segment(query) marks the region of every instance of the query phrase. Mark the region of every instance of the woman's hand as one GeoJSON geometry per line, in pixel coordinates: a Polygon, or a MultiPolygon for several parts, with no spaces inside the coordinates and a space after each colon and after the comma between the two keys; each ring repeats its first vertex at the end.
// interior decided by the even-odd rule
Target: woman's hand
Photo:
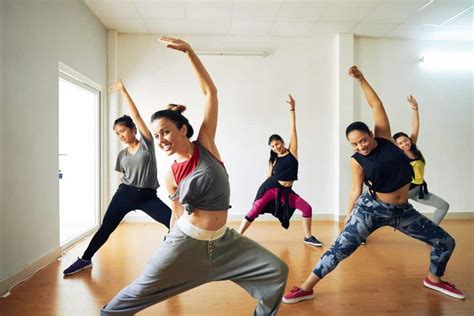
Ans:
{"type": "Polygon", "coordinates": [[[109,89],[109,91],[115,91],[124,92],[125,90],[125,88],[122,81],[120,79],[119,81],[113,84],[109,89]]]}
{"type": "Polygon", "coordinates": [[[204,116],[197,139],[200,144],[213,154],[216,158],[220,160],[220,155],[215,142],[215,138],[217,126],[218,114],[218,104],[217,89],[211,77],[197,55],[188,43],[180,39],[169,37],[163,37],[159,40],[169,48],[184,52],[191,63],[192,67],[205,98],[204,105],[204,116]]]}
{"type": "Polygon", "coordinates": [[[365,78],[361,71],[355,66],[350,67],[348,71],[348,75],[356,79],[362,90],[364,94],[368,104],[371,107],[375,125],[374,130],[375,137],[384,138],[388,140],[393,141],[389,121],[382,102],[374,90],[365,78]]]}
{"type": "Polygon", "coordinates": [[[124,86],[123,81],[119,80],[110,87],[108,91],[119,91],[121,94],[127,101],[128,108],[131,116],[141,134],[142,134],[148,142],[153,142],[153,139],[151,133],[142,118],[137,107],[124,86]]]}
{"type": "Polygon", "coordinates": [[[358,68],[357,66],[353,66],[349,68],[348,72],[349,76],[350,76],[356,79],[360,79],[359,80],[364,78],[362,73],[358,68]]]}
{"type": "Polygon", "coordinates": [[[407,98],[407,100],[409,104],[412,108],[414,110],[418,110],[418,104],[416,98],[411,95],[410,94],[407,98]]]}
{"type": "Polygon", "coordinates": [[[187,52],[192,50],[191,46],[186,42],[180,39],[169,37],[162,37],[160,40],[160,42],[164,43],[169,48],[181,51],[186,53],[187,52]]]}
{"type": "Polygon", "coordinates": [[[293,97],[292,98],[291,94],[289,94],[289,101],[285,101],[289,104],[289,107],[290,111],[294,111],[295,109],[295,101],[293,97]]]}

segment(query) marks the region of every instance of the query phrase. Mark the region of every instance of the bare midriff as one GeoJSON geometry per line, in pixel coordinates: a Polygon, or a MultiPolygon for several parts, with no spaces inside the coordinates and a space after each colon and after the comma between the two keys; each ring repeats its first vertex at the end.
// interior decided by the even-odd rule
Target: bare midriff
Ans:
{"type": "Polygon", "coordinates": [[[384,193],[376,192],[375,195],[376,200],[378,200],[385,203],[392,204],[404,204],[408,202],[408,195],[410,184],[408,184],[404,186],[395,191],[388,193],[384,193]]]}
{"type": "Polygon", "coordinates": [[[202,229],[213,231],[219,230],[222,226],[226,225],[227,220],[228,210],[223,210],[211,211],[194,208],[191,214],[184,212],[182,216],[185,216],[190,223],[202,229]]]}

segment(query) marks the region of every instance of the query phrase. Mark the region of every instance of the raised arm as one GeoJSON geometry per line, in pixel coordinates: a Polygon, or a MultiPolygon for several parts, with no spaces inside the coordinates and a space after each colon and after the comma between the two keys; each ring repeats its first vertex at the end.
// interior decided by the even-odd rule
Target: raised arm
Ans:
{"type": "Polygon", "coordinates": [[[389,121],[383,105],[376,93],[365,78],[360,70],[355,66],[353,66],[349,69],[348,74],[356,79],[365,95],[368,104],[372,109],[375,125],[374,132],[376,137],[385,138],[392,141],[389,121]]]}
{"type": "Polygon", "coordinates": [[[136,106],[123,84],[122,81],[118,81],[110,87],[109,91],[119,91],[122,95],[127,101],[127,103],[130,114],[131,117],[137,126],[141,134],[149,141],[153,140],[151,133],[146,125],[139,112],[136,106]]]}
{"type": "Polygon", "coordinates": [[[295,158],[298,158],[298,142],[297,138],[296,121],[295,101],[293,97],[289,94],[289,101],[285,101],[289,104],[290,118],[290,138],[289,149],[295,158]]]}
{"type": "Polygon", "coordinates": [[[349,198],[348,209],[345,220],[346,224],[352,214],[352,211],[354,208],[355,203],[362,193],[364,177],[364,172],[362,168],[355,159],[351,159],[352,182],[352,185],[349,198]]]}
{"type": "Polygon", "coordinates": [[[419,133],[419,125],[420,125],[419,121],[419,117],[418,104],[416,98],[411,95],[407,97],[407,100],[412,109],[412,118],[411,135],[410,137],[412,141],[412,143],[416,144],[418,139],[419,133]]]}
{"type": "Polygon", "coordinates": [[[166,44],[168,48],[176,49],[185,53],[190,61],[202,91],[205,97],[204,117],[198,136],[198,141],[219,159],[221,159],[215,143],[215,136],[217,127],[218,109],[218,104],[217,89],[212,80],[209,74],[200,60],[189,44],[179,39],[168,37],[164,37],[159,40],[166,44]]]}

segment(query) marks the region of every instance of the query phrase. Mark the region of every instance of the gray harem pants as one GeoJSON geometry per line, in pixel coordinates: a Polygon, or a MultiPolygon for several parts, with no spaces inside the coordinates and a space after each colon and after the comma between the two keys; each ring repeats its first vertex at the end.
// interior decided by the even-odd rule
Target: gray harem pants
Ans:
{"type": "Polygon", "coordinates": [[[288,274],[288,268],[286,264],[272,253],[254,241],[241,235],[234,230],[224,226],[219,231],[209,231],[201,229],[188,222],[185,218],[181,217],[167,236],[162,246],[155,252],[142,272],[133,282],[119,292],[101,311],[100,315],[132,315],[150,306],[203,284],[214,281],[230,280],[239,285],[258,301],[253,315],[276,315],[284,292],[288,274]]]}

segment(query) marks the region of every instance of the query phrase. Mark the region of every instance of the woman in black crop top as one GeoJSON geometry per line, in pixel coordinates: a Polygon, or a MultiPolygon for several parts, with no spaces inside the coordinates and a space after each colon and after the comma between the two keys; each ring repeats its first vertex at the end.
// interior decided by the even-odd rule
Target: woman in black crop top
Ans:
{"type": "Polygon", "coordinates": [[[352,171],[352,189],[350,193],[348,212],[345,222],[345,227],[329,250],[323,254],[319,261],[304,283],[285,295],[283,299],[284,303],[294,303],[304,300],[313,298],[313,288],[321,279],[335,268],[344,259],[351,255],[372,232],[383,226],[391,226],[407,235],[424,242],[432,246],[429,273],[423,281],[424,286],[458,299],[464,299],[464,294],[452,284],[441,280],[447,264],[455,246],[455,241],[448,233],[427,218],[416,211],[408,202],[408,193],[413,171],[406,156],[392,141],[389,121],[381,101],[358,68],[354,66],[349,69],[349,75],[356,79],[360,86],[373,113],[375,124],[374,132],[370,131],[366,124],[361,122],[355,122],[349,125],[346,130],[346,137],[355,151],[351,159],[352,171]],[[368,185],[370,193],[362,193],[363,183],[368,185]]]}
{"type": "Polygon", "coordinates": [[[245,217],[241,224],[239,231],[242,235],[246,231],[253,221],[261,214],[266,213],[270,213],[279,219],[284,228],[288,229],[290,219],[295,210],[298,209],[302,211],[303,219],[302,223],[305,235],[303,241],[307,244],[320,247],[323,243],[311,234],[312,212],[311,205],[292,190],[292,185],[298,178],[298,149],[296,125],[295,105],[295,101],[290,94],[288,102],[290,113],[290,132],[291,136],[288,149],[280,135],[271,135],[268,142],[271,148],[270,153],[268,178],[259,188],[252,207],[245,217]]]}
{"type": "Polygon", "coordinates": [[[411,95],[406,99],[407,100],[412,109],[412,130],[410,136],[402,132],[399,132],[393,135],[393,139],[409,159],[415,175],[410,186],[409,197],[410,199],[422,204],[434,207],[435,209],[432,221],[438,225],[445,216],[449,208],[449,204],[442,198],[428,191],[428,186],[424,178],[425,160],[421,152],[417,147],[417,143],[419,134],[419,116],[417,100],[411,95]]]}

